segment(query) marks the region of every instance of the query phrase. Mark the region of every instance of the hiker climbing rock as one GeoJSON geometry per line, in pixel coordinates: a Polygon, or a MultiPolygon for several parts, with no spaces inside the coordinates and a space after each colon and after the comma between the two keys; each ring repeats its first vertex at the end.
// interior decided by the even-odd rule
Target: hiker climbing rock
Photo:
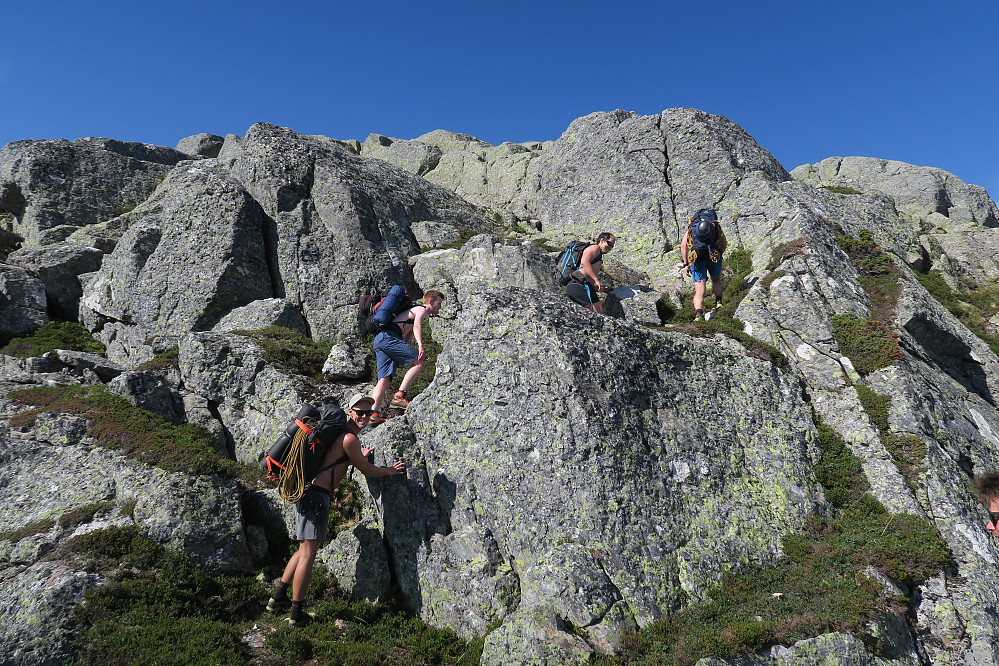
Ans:
{"type": "Polygon", "coordinates": [[[722,266],[722,256],[727,247],[727,240],[718,222],[716,210],[711,209],[701,209],[691,217],[687,231],[681,242],[681,256],[687,275],[691,276],[694,284],[693,304],[697,320],[705,320],[704,305],[707,277],[711,275],[712,287],[715,298],[715,310],[722,305],[723,283],[721,276],[722,266]]]}
{"type": "Polygon", "coordinates": [[[405,393],[415,382],[426,365],[427,358],[423,340],[423,322],[430,314],[437,314],[440,310],[444,296],[438,290],[429,290],[423,295],[422,304],[406,309],[391,319],[391,323],[375,336],[373,347],[376,354],[377,370],[377,381],[371,396],[376,411],[368,425],[375,426],[385,421],[384,416],[378,411],[389,386],[396,368],[410,366],[405,375],[389,406],[395,409],[406,409],[409,403],[405,393]],[[412,345],[414,339],[417,345],[415,351],[412,345]]]}
{"type": "Polygon", "coordinates": [[[357,435],[367,424],[374,411],[372,398],[357,393],[348,402],[348,418],[345,431],[335,439],[321,462],[319,471],[306,488],[303,497],[295,504],[296,532],[299,548],[290,559],[266,607],[269,612],[279,612],[290,606],[291,612],[288,622],[295,627],[305,626],[313,619],[302,607],[305,594],[308,589],[315,559],[319,549],[327,538],[330,513],[331,489],[336,488],[352,465],[367,477],[374,477],[403,474],[405,470],[402,461],[396,461],[391,467],[378,467],[369,462],[368,457],[374,447],[362,448],[357,435]],[[290,585],[292,589],[290,599],[287,592],[290,585]]]}
{"type": "Polygon", "coordinates": [[[976,476],[973,480],[974,487],[979,496],[979,500],[988,512],[989,518],[986,524],[986,529],[999,539],[999,471],[993,471],[976,476]]]}
{"type": "Polygon", "coordinates": [[[572,301],[598,313],[603,313],[603,306],[599,299],[598,293],[610,291],[600,282],[599,275],[602,265],[602,256],[612,250],[616,242],[616,238],[611,232],[603,232],[598,236],[597,241],[584,249],[580,256],[577,269],[573,271],[566,287],[566,294],[572,301]]]}

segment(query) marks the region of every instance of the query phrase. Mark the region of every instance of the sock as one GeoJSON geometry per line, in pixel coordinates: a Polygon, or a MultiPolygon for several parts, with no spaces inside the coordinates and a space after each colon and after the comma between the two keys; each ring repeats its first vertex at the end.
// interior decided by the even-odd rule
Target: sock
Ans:
{"type": "Polygon", "coordinates": [[[290,584],[283,581],[279,581],[276,585],[272,594],[272,598],[277,601],[282,601],[287,599],[287,589],[290,584]]]}
{"type": "Polygon", "coordinates": [[[304,613],[302,606],[303,602],[301,601],[294,601],[293,599],[291,609],[291,614],[290,616],[292,620],[298,620],[303,617],[304,613]]]}
{"type": "Polygon", "coordinates": [[[695,316],[702,316],[703,318],[703,309],[697,309],[695,312],[695,316]]]}

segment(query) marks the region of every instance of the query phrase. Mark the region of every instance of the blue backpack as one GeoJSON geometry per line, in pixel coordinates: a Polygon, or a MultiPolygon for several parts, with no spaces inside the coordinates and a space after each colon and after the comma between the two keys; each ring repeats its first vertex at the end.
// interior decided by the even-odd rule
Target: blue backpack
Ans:
{"type": "Polygon", "coordinates": [[[373,334],[390,329],[394,326],[392,322],[393,318],[405,310],[411,308],[413,304],[406,293],[404,287],[395,284],[388,292],[372,309],[372,313],[366,320],[364,326],[366,331],[373,334]]]}

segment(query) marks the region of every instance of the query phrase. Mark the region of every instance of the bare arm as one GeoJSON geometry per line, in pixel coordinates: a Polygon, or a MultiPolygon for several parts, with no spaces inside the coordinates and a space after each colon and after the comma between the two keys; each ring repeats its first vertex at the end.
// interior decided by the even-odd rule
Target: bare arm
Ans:
{"type": "Polygon", "coordinates": [[[376,477],[403,474],[406,469],[401,461],[396,461],[391,467],[378,467],[369,462],[367,456],[375,447],[369,447],[362,450],[360,441],[354,434],[348,433],[344,435],[343,448],[353,466],[367,477],[376,477]]]}
{"type": "Polygon", "coordinates": [[[417,362],[425,360],[426,356],[422,338],[422,327],[424,319],[429,315],[429,309],[426,307],[422,307],[420,313],[414,317],[413,332],[418,348],[418,355],[417,362]]]}
{"type": "Polygon", "coordinates": [[[727,239],[725,235],[723,230],[719,228],[719,237],[716,246],[717,250],[721,253],[725,252],[727,248],[727,239]]]}

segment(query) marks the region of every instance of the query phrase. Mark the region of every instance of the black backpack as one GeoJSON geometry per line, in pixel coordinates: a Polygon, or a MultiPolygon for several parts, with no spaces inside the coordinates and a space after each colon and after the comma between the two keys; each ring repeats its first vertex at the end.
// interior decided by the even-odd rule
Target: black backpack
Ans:
{"type": "Polygon", "coordinates": [[[713,246],[717,242],[719,234],[718,220],[716,211],[712,209],[701,209],[691,218],[688,229],[689,239],[688,264],[692,264],[700,257],[709,257],[713,262],[718,260],[714,258],[717,253],[713,246]]]}
{"type": "Polygon", "coordinates": [[[579,268],[583,252],[590,244],[586,242],[577,240],[571,242],[562,252],[559,256],[554,271],[554,278],[561,286],[565,286],[571,281],[573,273],[579,268]]]}
{"type": "Polygon", "coordinates": [[[268,473],[268,479],[279,483],[282,498],[292,503],[299,501],[307,483],[320,472],[319,465],[335,439],[347,429],[347,415],[339,405],[332,401],[324,401],[315,405],[306,404],[301,407],[296,417],[270,449],[261,455],[260,463],[268,473]]]}
{"type": "Polygon", "coordinates": [[[413,307],[413,302],[405,292],[404,286],[395,285],[383,296],[377,291],[361,297],[359,304],[359,310],[365,318],[364,327],[368,333],[374,334],[394,327],[398,330],[397,326],[392,323],[392,319],[403,311],[413,307]],[[371,303],[375,303],[372,307],[371,303]]]}

